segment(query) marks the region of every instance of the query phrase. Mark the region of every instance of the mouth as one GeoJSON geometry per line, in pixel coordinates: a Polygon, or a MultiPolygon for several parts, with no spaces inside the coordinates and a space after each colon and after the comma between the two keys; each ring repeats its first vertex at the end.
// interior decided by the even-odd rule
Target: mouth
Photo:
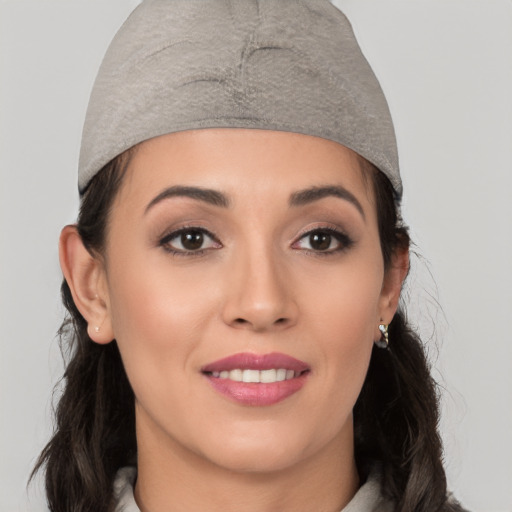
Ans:
{"type": "Polygon", "coordinates": [[[221,371],[216,371],[209,373],[213,378],[228,379],[236,382],[253,383],[261,383],[266,384],[288,380],[299,377],[304,372],[296,372],[293,370],[284,368],[263,370],[245,369],[238,368],[229,371],[225,370],[221,371]]]}
{"type": "Polygon", "coordinates": [[[281,401],[296,393],[303,387],[310,372],[310,368],[306,363],[285,354],[278,353],[262,354],[241,353],[210,363],[202,368],[201,372],[215,390],[232,401],[243,405],[258,406],[268,406],[281,401]]]}

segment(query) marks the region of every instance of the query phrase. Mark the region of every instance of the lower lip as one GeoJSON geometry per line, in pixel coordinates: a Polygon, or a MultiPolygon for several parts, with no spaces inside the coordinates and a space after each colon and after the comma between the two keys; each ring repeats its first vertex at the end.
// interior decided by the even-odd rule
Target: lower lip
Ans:
{"type": "Polygon", "coordinates": [[[299,391],[305,383],[308,371],[299,376],[291,379],[272,383],[249,383],[239,382],[228,379],[217,378],[205,373],[205,375],[209,382],[216,391],[237,403],[250,406],[269,406],[282,401],[299,391]]]}

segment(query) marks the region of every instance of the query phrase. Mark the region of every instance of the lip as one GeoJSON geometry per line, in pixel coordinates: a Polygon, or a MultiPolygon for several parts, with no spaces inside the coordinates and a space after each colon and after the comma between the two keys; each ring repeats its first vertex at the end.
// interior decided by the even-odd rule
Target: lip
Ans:
{"type": "Polygon", "coordinates": [[[264,370],[275,368],[284,368],[293,370],[296,372],[302,372],[309,370],[309,366],[304,362],[282,353],[255,354],[251,353],[238,353],[213,362],[201,368],[202,373],[227,370],[228,371],[239,368],[243,369],[264,370]]]}
{"type": "Polygon", "coordinates": [[[239,353],[210,363],[202,367],[201,371],[213,389],[229,399],[241,405],[256,406],[268,406],[282,401],[299,391],[305,384],[311,369],[307,363],[282,353],[257,354],[249,353],[239,353]],[[212,376],[212,372],[230,371],[236,369],[261,370],[279,369],[293,370],[298,375],[288,380],[269,383],[250,383],[234,381],[227,378],[220,378],[212,376]]]}

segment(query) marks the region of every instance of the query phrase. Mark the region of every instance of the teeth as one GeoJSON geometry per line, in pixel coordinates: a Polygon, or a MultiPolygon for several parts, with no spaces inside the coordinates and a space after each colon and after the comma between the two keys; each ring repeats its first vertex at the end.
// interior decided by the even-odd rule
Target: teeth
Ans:
{"type": "Polygon", "coordinates": [[[286,379],[286,375],[287,371],[286,369],[279,369],[277,370],[276,379],[278,381],[283,381],[286,379]]]}
{"type": "Polygon", "coordinates": [[[269,370],[264,370],[260,372],[260,382],[265,383],[271,383],[276,381],[276,376],[277,372],[274,368],[269,370]]]}
{"type": "Polygon", "coordinates": [[[260,377],[259,373],[261,373],[257,370],[253,370],[248,369],[244,370],[243,369],[243,373],[242,380],[244,382],[250,383],[252,382],[256,383],[260,381],[260,377]]]}
{"type": "Polygon", "coordinates": [[[224,379],[229,379],[237,382],[252,383],[272,383],[291,379],[299,375],[299,373],[296,375],[294,371],[289,369],[280,368],[280,369],[259,370],[247,369],[234,369],[230,371],[212,372],[213,377],[224,379]]]}
{"type": "Polygon", "coordinates": [[[240,369],[234,369],[229,372],[229,378],[232,380],[240,382],[243,381],[243,371],[240,369]]]}

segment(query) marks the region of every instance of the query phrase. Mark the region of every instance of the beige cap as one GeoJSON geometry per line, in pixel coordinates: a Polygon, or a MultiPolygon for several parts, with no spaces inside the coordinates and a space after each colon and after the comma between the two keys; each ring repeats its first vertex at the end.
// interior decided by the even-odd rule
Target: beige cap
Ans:
{"type": "Polygon", "coordinates": [[[227,127],[278,130],[314,135],[337,142],[355,151],[378,167],[391,181],[398,201],[402,191],[394,129],[386,100],[377,79],[359,47],[347,18],[327,0],[145,0],[130,16],[118,32],[107,51],[92,91],[84,127],[79,167],[79,187],[82,192],[94,175],[113,158],[140,142],[164,134],[191,129],[227,127]]]}

